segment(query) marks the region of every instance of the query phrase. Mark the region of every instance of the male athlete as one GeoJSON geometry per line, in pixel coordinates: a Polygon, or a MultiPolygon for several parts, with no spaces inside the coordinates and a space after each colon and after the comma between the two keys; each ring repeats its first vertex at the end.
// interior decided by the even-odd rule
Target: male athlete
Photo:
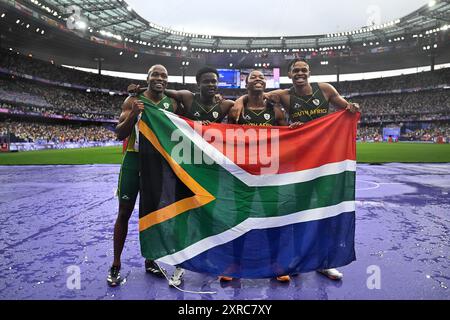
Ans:
{"type": "MultiPolygon", "coordinates": [[[[122,106],[122,112],[119,118],[119,122],[116,128],[117,137],[120,141],[128,137],[128,141],[120,172],[118,186],[119,210],[114,229],[114,259],[107,278],[107,283],[111,286],[118,286],[122,281],[120,274],[121,262],[121,256],[128,230],[128,222],[135,206],[136,199],[139,191],[139,169],[138,142],[139,132],[137,126],[138,119],[145,106],[150,107],[164,109],[173,112],[177,112],[177,102],[163,94],[167,86],[168,76],[166,68],[161,65],[154,65],[149,69],[147,78],[148,88],[138,96],[131,96],[126,99],[122,106]]],[[[159,266],[153,260],[145,260],[145,266],[146,272],[159,276],[164,276],[159,266]]]]}
{"type": "MultiPolygon", "coordinates": [[[[193,93],[188,90],[179,90],[179,91],[168,89],[165,90],[165,94],[183,105],[177,113],[189,119],[193,120],[200,121],[204,124],[213,123],[220,123],[228,114],[230,110],[234,105],[234,101],[231,100],[217,99],[219,75],[218,72],[215,68],[207,67],[203,67],[196,73],[196,80],[200,93],[193,93]]],[[[128,92],[140,92],[142,89],[137,85],[131,84],[128,88],[128,92]]]]}
{"type": "Polygon", "coordinates": [[[275,105],[263,97],[266,86],[266,80],[264,74],[257,70],[253,70],[246,79],[246,86],[248,93],[246,96],[244,107],[243,109],[231,108],[228,119],[228,123],[233,123],[246,125],[265,126],[284,126],[288,125],[285,119],[284,113],[279,105],[275,105]]]}
{"type": "Polygon", "coordinates": [[[357,112],[361,109],[357,103],[350,103],[342,97],[332,85],[328,83],[309,83],[309,79],[311,72],[308,63],[301,59],[293,59],[288,66],[288,76],[292,81],[293,85],[290,89],[273,91],[268,93],[269,97],[278,95],[281,103],[288,112],[290,121],[292,123],[302,124],[328,114],[330,105],[334,106],[340,109],[345,109],[353,113],[357,112]]]}
{"type": "MultiPolygon", "coordinates": [[[[204,67],[199,70],[196,75],[196,79],[200,93],[193,93],[187,90],[182,90],[178,91],[174,90],[166,89],[165,94],[183,105],[183,108],[179,108],[177,113],[191,120],[200,121],[205,125],[212,123],[221,123],[234,104],[234,101],[221,99],[217,99],[218,85],[219,75],[216,69],[209,67],[204,67]]],[[[169,282],[170,286],[179,286],[183,280],[184,270],[177,266],[169,282]]],[[[128,88],[128,92],[135,93],[143,90],[137,85],[131,84],[128,88]]]]}

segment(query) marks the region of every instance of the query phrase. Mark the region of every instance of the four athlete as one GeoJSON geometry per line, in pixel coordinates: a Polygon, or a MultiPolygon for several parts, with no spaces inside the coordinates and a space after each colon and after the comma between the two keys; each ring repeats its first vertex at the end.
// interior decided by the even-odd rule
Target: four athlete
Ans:
{"type": "MultiPolygon", "coordinates": [[[[116,130],[117,136],[119,140],[127,138],[127,144],[120,171],[118,186],[119,210],[114,228],[113,245],[114,255],[113,262],[108,274],[107,281],[110,286],[115,286],[120,284],[123,280],[120,275],[121,261],[121,255],[128,231],[128,222],[134,209],[137,196],[139,192],[139,155],[138,142],[139,134],[137,126],[140,114],[145,107],[161,108],[173,112],[178,110],[177,104],[175,100],[166,96],[164,92],[167,86],[168,76],[166,68],[161,65],[154,65],[149,69],[147,78],[148,88],[137,96],[129,96],[124,102],[122,106],[122,110],[116,130]]],[[[159,276],[163,276],[161,269],[153,260],[145,260],[145,268],[147,272],[159,276]]]]}
{"type": "MultiPolygon", "coordinates": [[[[146,107],[161,108],[181,115],[192,120],[199,121],[206,125],[212,122],[221,122],[228,117],[228,123],[262,126],[289,126],[293,128],[329,113],[330,105],[353,112],[359,111],[359,106],[346,101],[333,86],[327,83],[309,84],[310,71],[309,66],[304,60],[296,59],[288,65],[288,75],[294,86],[288,90],[276,90],[264,94],[266,83],[264,74],[254,69],[246,79],[248,94],[234,101],[223,99],[217,94],[219,75],[216,69],[207,67],[200,69],[196,76],[199,93],[193,93],[187,90],[174,91],[166,89],[168,77],[166,68],[161,65],[155,65],[150,68],[147,80],[148,88],[141,88],[135,85],[130,85],[128,91],[133,94],[125,100],[116,130],[118,138],[122,140],[128,137],[128,143],[121,167],[118,190],[119,202],[119,211],[114,230],[114,259],[107,278],[108,285],[115,286],[121,283],[120,269],[121,263],[120,259],[127,233],[129,219],[133,211],[139,190],[138,133],[137,124],[142,110],[146,107]],[[285,111],[289,114],[286,118],[285,111]]],[[[146,271],[160,277],[163,271],[154,261],[145,260],[146,271]]],[[[177,286],[181,283],[184,270],[177,267],[169,283],[177,286]]],[[[317,270],[331,279],[340,280],[343,275],[335,269],[317,270]]],[[[289,275],[278,277],[279,281],[289,281],[289,275]]],[[[220,280],[232,280],[222,276],[220,280]]]]}

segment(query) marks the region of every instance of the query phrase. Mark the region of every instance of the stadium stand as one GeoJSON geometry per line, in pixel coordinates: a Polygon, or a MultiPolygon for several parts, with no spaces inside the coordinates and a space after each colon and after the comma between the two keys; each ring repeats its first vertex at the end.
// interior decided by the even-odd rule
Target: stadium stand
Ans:
{"type": "MultiPolygon", "coordinates": [[[[140,81],[99,75],[61,67],[55,64],[1,49],[0,67],[2,71],[0,77],[0,128],[5,132],[4,120],[9,119],[13,121],[9,127],[17,141],[27,141],[46,140],[61,141],[86,139],[94,141],[115,140],[114,134],[111,130],[105,129],[104,125],[114,123],[119,116],[121,103],[126,98],[126,86],[132,82],[144,84],[140,81]],[[58,121],[56,124],[44,124],[35,122],[46,120],[58,121]]],[[[364,141],[378,141],[382,139],[382,127],[386,125],[397,126],[401,128],[400,140],[417,141],[435,141],[442,136],[445,142],[450,140],[448,120],[450,120],[450,92],[446,86],[450,81],[449,68],[436,71],[378,79],[331,83],[350,101],[359,103],[362,108],[362,116],[358,133],[358,139],[364,141]]],[[[220,92],[226,97],[233,99],[245,93],[243,89],[224,89],[220,92]]],[[[177,83],[172,83],[169,88],[196,91],[196,86],[191,84],[184,85],[177,83]]],[[[289,84],[281,86],[288,89],[289,84]]]]}

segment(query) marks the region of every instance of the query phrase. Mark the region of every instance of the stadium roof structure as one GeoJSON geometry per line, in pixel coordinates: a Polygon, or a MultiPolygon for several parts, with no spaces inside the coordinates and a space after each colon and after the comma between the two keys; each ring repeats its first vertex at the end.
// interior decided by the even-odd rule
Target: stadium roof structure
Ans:
{"type": "Polygon", "coordinates": [[[330,49],[339,50],[355,44],[386,43],[400,41],[411,35],[415,35],[432,30],[447,30],[450,23],[450,1],[437,0],[431,5],[426,5],[408,15],[387,23],[375,26],[369,26],[356,30],[331,34],[325,34],[304,36],[254,37],[229,37],[204,35],[178,31],[154,24],[138,15],[124,0],[29,0],[25,2],[48,12],[51,16],[67,23],[72,23],[75,28],[86,29],[90,34],[113,40],[122,41],[145,46],[184,51],[219,52],[229,50],[238,50],[245,53],[265,51],[280,52],[289,52],[293,50],[325,50],[330,49]]]}
{"type": "Polygon", "coordinates": [[[315,75],[327,75],[400,69],[449,63],[450,51],[450,5],[449,1],[435,0],[432,6],[426,5],[411,13],[392,22],[341,33],[303,36],[255,37],[229,37],[195,34],[172,30],[148,21],[132,10],[124,0],[0,0],[0,43],[1,47],[59,65],[68,65],[106,70],[141,73],[143,66],[147,67],[155,63],[163,63],[171,74],[195,75],[196,71],[205,65],[228,69],[263,68],[280,68],[281,75],[287,75],[287,66],[293,58],[307,59],[315,75]]]}

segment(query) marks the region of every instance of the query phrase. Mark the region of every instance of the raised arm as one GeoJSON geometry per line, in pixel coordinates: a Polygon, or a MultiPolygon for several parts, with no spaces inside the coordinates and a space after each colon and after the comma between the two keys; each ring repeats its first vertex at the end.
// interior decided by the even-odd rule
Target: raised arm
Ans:
{"type": "Polygon", "coordinates": [[[122,111],[120,115],[118,124],[115,129],[118,140],[123,140],[129,136],[133,130],[134,125],[136,124],[138,115],[144,110],[144,106],[143,102],[139,100],[135,97],[128,97],[124,102],[122,106],[122,111]]]}
{"type": "Polygon", "coordinates": [[[142,87],[139,85],[133,84],[133,83],[129,85],[128,84],[127,91],[131,96],[136,96],[142,93],[147,89],[146,87],[142,87]]]}
{"type": "Polygon", "coordinates": [[[289,94],[289,90],[285,89],[279,89],[264,93],[264,97],[274,102],[275,103],[281,103],[281,104],[285,109],[289,108],[289,102],[290,98],[289,94]]]}
{"type": "Polygon", "coordinates": [[[172,98],[177,101],[177,102],[182,103],[185,108],[190,108],[190,105],[191,107],[193,101],[194,95],[191,91],[185,90],[177,90],[167,89],[163,92],[169,97],[172,98]]]}
{"type": "MultiPolygon", "coordinates": [[[[168,97],[173,99],[178,103],[182,103],[184,107],[185,106],[189,106],[192,104],[193,98],[194,97],[193,93],[187,90],[178,90],[166,89],[164,92],[168,97]]],[[[130,95],[131,95],[135,96],[139,94],[144,92],[147,88],[143,88],[139,85],[133,84],[129,84],[127,90],[130,95]]]]}
{"type": "Polygon", "coordinates": [[[273,90],[265,93],[265,96],[269,99],[273,98],[272,97],[276,98],[276,96],[282,97],[281,96],[289,95],[289,90],[285,89],[276,89],[278,90],[273,90]]]}
{"type": "Polygon", "coordinates": [[[235,101],[231,100],[222,100],[220,106],[221,109],[223,114],[229,114],[230,111],[233,107],[235,103],[235,101]]]}

